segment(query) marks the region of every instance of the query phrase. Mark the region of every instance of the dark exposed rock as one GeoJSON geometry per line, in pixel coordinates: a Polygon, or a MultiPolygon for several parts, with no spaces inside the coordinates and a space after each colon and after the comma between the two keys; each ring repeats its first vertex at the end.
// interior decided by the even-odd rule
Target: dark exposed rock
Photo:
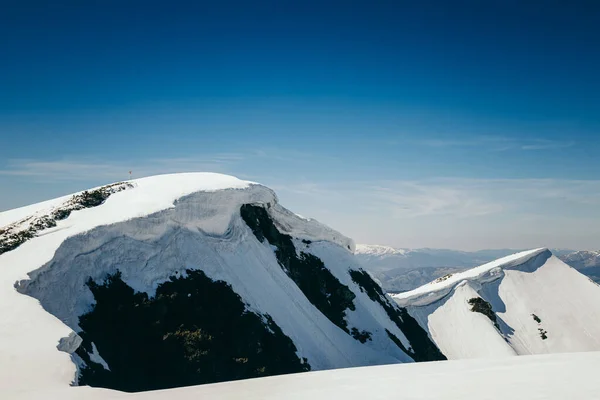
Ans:
{"type": "Polygon", "coordinates": [[[539,324],[540,322],[541,324],[541,319],[535,314],[532,314],[533,319],[539,324]]]}
{"type": "Polygon", "coordinates": [[[104,203],[111,194],[133,187],[131,183],[122,183],[122,182],[105,186],[92,191],[86,191],[78,195],[74,196],[50,214],[33,218],[29,218],[3,228],[0,232],[0,254],[10,251],[15,249],[28,240],[36,236],[42,230],[54,227],[57,225],[56,221],[67,219],[72,211],[99,206],[104,203]],[[22,224],[26,228],[21,228],[22,224]]]}
{"type": "Polygon", "coordinates": [[[103,387],[131,392],[169,388],[289,373],[307,371],[311,369],[306,359],[298,359],[295,346],[268,315],[261,315],[248,311],[243,301],[226,282],[210,280],[202,271],[188,270],[185,276],[178,276],[158,286],[155,297],[150,298],[144,293],[136,292],[123,281],[119,272],[99,284],[90,280],[87,284],[92,292],[96,302],[91,311],[79,318],[83,342],[76,352],[86,364],[80,371],[79,384],[103,387]],[[92,342],[111,370],[91,361],[92,342]]]}
{"type": "Polygon", "coordinates": [[[392,333],[387,329],[385,330],[389,338],[404,352],[408,354],[410,354],[409,350],[403,345],[399,338],[392,333]]]}
{"type": "Polygon", "coordinates": [[[406,310],[392,303],[383,292],[381,288],[371,277],[366,271],[360,270],[352,270],[350,273],[352,280],[360,287],[361,291],[365,292],[371,300],[380,304],[386,312],[388,316],[405,335],[411,345],[412,351],[405,348],[397,337],[387,330],[386,331],[388,335],[403,351],[411,356],[416,361],[424,361],[445,360],[446,358],[431,340],[425,331],[411,315],[406,310]]]}
{"type": "Polygon", "coordinates": [[[475,297],[468,300],[468,304],[472,305],[471,311],[480,313],[484,315],[490,319],[494,324],[497,329],[500,330],[499,323],[498,325],[496,314],[493,312],[491,304],[479,297],[475,297]]]}
{"type": "Polygon", "coordinates": [[[543,330],[545,329],[539,328],[538,329],[538,330],[540,334],[540,336],[542,340],[546,340],[547,338],[547,331],[543,330]]]}
{"type": "Polygon", "coordinates": [[[349,334],[345,313],[346,309],[356,310],[353,302],[355,295],[349,288],[341,283],[325,266],[319,258],[311,254],[303,252],[298,253],[293,243],[291,236],[281,233],[276,227],[265,208],[255,205],[246,204],[241,207],[240,212],[243,219],[260,242],[267,240],[270,244],[276,247],[275,254],[280,265],[285,272],[297,285],[312,304],[316,307],[331,321],[349,334]]]}
{"type": "Polygon", "coordinates": [[[360,331],[356,328],[354,326],[351,330],[351,334],[353,338],[361,342],[362,343],[364,343],[371,340],[371,333],[367,331],[363,330],[364,331],[360,331]]]}

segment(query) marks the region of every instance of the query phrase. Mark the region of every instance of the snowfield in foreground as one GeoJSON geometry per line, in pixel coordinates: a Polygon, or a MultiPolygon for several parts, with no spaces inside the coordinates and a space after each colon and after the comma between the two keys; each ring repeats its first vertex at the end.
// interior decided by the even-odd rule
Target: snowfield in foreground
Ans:
{"type": "Polygon", "coordinates": [[[512,255],[464,272],[448,275],[414,290],[392,296],[398,303],[409,311],[429,333],[432,339],[449,359],[474,358],[600,350],[600,287],[596,283],[561,261],[546,249],[538,249],[512,255]]]}
{"type": "Polygon", "coordinates": [[[560,354],[480,360],[465,360],[354,368],[296,374],[151,392],[128,394],[87,387],[69,387],[48,391],[30,391],[17,398],[26,400],[34,399],[139,400],[194,400],[198,399],[243,400],[261,399],[320,400],[342,399],[349,400],[410,400],[465,400],[469,399],[486,400],[526,399],[531,400],[563,400],[567,399],[588,400],[600,399],[600,382],[597,375],[600,364],[600,352],[560,354]]]}

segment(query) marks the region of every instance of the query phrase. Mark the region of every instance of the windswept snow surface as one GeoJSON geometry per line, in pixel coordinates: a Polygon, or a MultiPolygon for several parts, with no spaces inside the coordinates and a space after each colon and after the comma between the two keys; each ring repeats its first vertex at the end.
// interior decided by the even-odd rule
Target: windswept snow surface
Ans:
{"type": "MultiPolygon", "coordinates": [[[[14,395],[29,392],[32,386],[47,393],[69,386],[76,378],[76,366],[68,352],[73,352],[81,341],[71,333],[79,331],[78,317],[91,309],[95,299],[85,284],[88,278],[100,282],[108,275],[120,270],[124,282],[135,290],[152,296],[158,286],[175,274],[185,274],[185,269],[201,269],[210,279],[226,281],[252,311],[268,314],[296,346],[298,357],[306,357],[313,370],[414,361],[391,341],[385,330],[391,331],[409,350],[411,345],[401,330],[391,321],[382,307],[368,297],[350,277],[349,270],[360,268],[353,255],[353,241],[314,220],[301,218],[280,206],[273,191],[263,186],[220,174],[192,173],[157,176],[130,181],[133,187],[111,195],[102,205],[72,212],[70,216],[13,250],[0,256],[0,392],[14,395]],[[361,343],[335,325],[311,303],[278,263],[271,244],[258,241],[239,215],[242,204],[262,204],[280,231],[293,237],[297,250],[318,256],[334,276],[355,294],[355,310],[346,309],[348,327],[371,333],[371,340],[361,343]]],[[[13,224],[31,213],[42,214],[50,212],[71,197],[54,200],[0,214],[0,221],[13,224]]],[[[102,357],[102,349],[94,347],[91,357],[109,371],[110,367],[102,357]]]]}
{"type": "Polygon", "coordinates": [[[37,390],[33,387],[15,397],[9,393],[6,399],[32,400],[42,399],[133,400],[185,400],[208,399],[233,400],[267,400],[271,399],[304,400],[329,400],[334,399],[357,400],[387,400],[391,399],[408,400],[463,400],[467,399],[490,400],[522,399],[551,400],[563,400],[567,399],[588,400],[600,399],[600,382],[596,376],[600,363],[600,352],[592,352],[478,360],[467,360],[353,368],[288,375],[166,390],[131,394],[86,387],[67,387],[51,390],[37,390]]]}
{"type": "Polygon", "coordinates": [[[443,353],[450,359],[472,358],[600,350],[600,287],[589,279],[555,257],[546,249],[538,249],[515,254],[481,266],[437,280],[414,290],[392,296],[396,301],[407,309],[427,331],[443,353]],[[479,312],[472,312],[469,299],[480,298],[490,305],[497,319],[498,329],[489,317],[479,312]]]}

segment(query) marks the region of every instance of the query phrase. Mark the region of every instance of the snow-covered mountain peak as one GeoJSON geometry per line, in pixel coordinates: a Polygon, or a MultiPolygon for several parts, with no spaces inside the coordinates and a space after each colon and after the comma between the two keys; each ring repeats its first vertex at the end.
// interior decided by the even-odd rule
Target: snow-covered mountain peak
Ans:
{"type": "Polygon", "coordinates": [[[302,218],[279,205],[275,193],[265,186],[220,174],[193,173],[156,176],[112,184],[0,214],[0,246],[0,372],[14,388],[28,387],[31,378],[44,388],[78,383],[128,391],[138,391],[311,370],[440,359],[445,359],[418,323],[382,291],[354,258],[354,241],[315,220],[302,218]]]}
{"type": "Polygon", "coordinates": [[[355,254],[369,255],[374,256],[402,255],[404,255],[410,252],[410,250],[403,249],[399,249],[387,246],[379,245],[357,244],[356,247],[355,254]]]}

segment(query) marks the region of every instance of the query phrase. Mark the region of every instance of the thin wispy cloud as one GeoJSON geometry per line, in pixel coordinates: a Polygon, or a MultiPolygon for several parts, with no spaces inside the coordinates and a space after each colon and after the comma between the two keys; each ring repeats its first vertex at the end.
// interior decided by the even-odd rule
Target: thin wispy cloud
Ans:
{"type": "Polygon", "coordinates": [[[24,159],[9,160],[4,168],[0,170],[0,175],[36,179],[42,179],[46,181],[80,181],[104,179],[111,180],[128,179],[130,170],[134,177],[140,177],[157,174],[191,171],[202,171],[227,172],[228,167],[244,159],[242,154],[226,153],[208,157],[180,158],[161,158],[130,162],[87,159],[57,160],[51,161],[24,159]]]}
{"type": "Polygon", "coordinates": [[[233,174],[239,177],[252,180],[256,178],[247,172],[248,166],[257,163],[261,163],[265,165],[276,164],[299,164],[304,165],[316,162],[325,162],[340,161],[336,157],[317,154],[313,152],[267,147],[263,148],[249,148],[242,151],[206,154],[184,157],[165,157],[126,161],[122,159],[116,160],[92,158],[67,158],[55,160],[35,159],[8,159],[0,169],[0,176],[11,177],[19,177],[23,179],[51,181],[84,181],[105,180],[110,181],[128,179],[130,170],[134,178],[167,173],[206,171],[233,174]]]}
{"type": "Polygon", "coordinates": [[[531,143],[527,144],[520,145],[522,150],[542,150],[557,149],[561,149],[570,147],[575,146],[576,143],[572,141],[556,141],[539,139],[531,143]]]}
{"type": "MultiPolygon", "coordinates": [[[[132,170],[134,178],[161,173],[189,171],[209,171],[226,173],[262,183],[274,189],[284,206],[305,216],[315,218],[358,240],[386,243],[397,246],[416,247],[428,246],[465,248],[546,246],[596,248],[594,238],[600,233],[597,222],[600,218],[600,180],[432,178],[424,179],[350,179],[332,181],[313,175],[303,178],[298,175],[282,174],[270,167],[271,152],[249,151],[207,157],[150,159],[129,164],[104,160],[11,160],[0,171],[0,177],[21,181],[58,183],[50,186],[76,189],[130,178],[127,171],[132,170]],[[257,161],[267,162],[264,176],[251,171],[246,168],[257,161]]],[[[309,154],[291,154],[292,157],[313,157],[309,154]]],[[[58,188],[55,195],[69,192],[58,188]]]]}
{"type": "Polygon", "coordinates": [[[337,205],[349,200],[357,209],[364,208],[370,213],[388,216],[395,219],[415,219],[432,216],[447,216],[455,218],[475,218],[506,213],[512,215],[545,215],[551,217],[553,212],[569,215],[588,210],[592,211],[600,205],[600,180],[510,179],[487,179],[441,178],[416,181],[406,180],[361,181],[338,183],[319,183],[283,184],[275,187],[285,193],[312,198],[320,198],[323,203],[330,203],[332,212],[337,205]]]}
{"type": "Polygon", "coordinates": [[[572,141],[541,139],[519,139],[507,137],[485,136],[474,136],[460,139],[447,139],[443,138],[435,139],[428,139],[416,141],[414,143],[421,146],[440,148],[482,148],[491,151],[500,151],[519,150],[526,151],[545,150],[562,149],[575,146],[576,142],[572,141]]]}

